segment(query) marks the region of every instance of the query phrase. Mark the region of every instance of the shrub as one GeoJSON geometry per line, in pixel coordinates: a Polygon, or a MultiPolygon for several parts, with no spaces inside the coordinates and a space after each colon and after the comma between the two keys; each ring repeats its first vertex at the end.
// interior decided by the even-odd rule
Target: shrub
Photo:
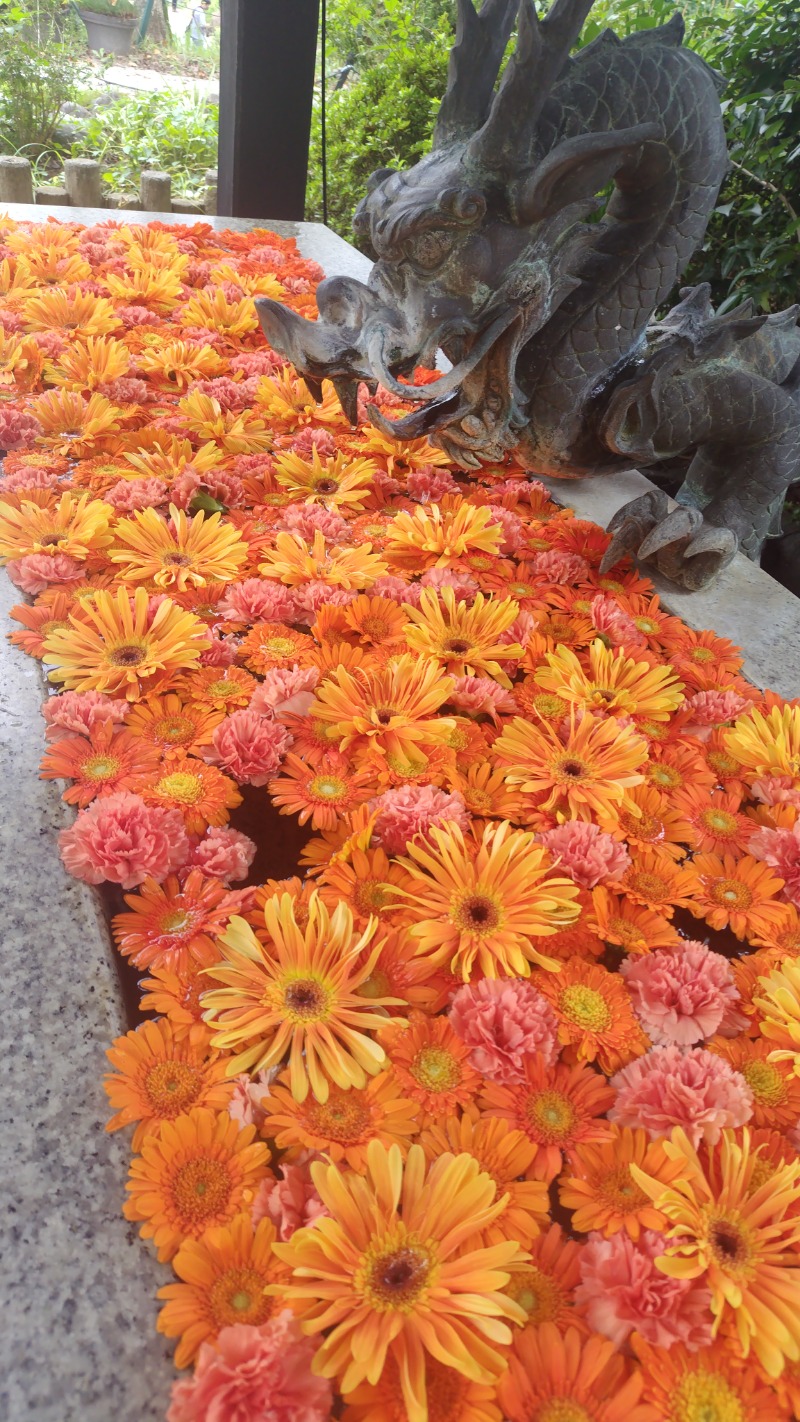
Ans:
{"type": "Polygon", "coordinates": [[[18,6],[4,5],[0,7],[0,151],[11,152],[25,151],[32,159],[50,148],[62,104],[73,97],[82,77],[80,45],[71,24],[62,25],[62,6],[40,3],[31,12],[18,6]]]}
{"type": "Polygon", "coordinates": [[[123,97],[86,122],[84,136],[73,147],[73,156],[97,158],[104,166],[103,178],[114,193],[138,193],[141,170],[147,167],[171,173],[174,191],[186,197],[198,197],[203,188],[205,170],[216,165],[217,143],[217,109],[203,99],[192,94],[161,91],[147,95],[123,97]]]}

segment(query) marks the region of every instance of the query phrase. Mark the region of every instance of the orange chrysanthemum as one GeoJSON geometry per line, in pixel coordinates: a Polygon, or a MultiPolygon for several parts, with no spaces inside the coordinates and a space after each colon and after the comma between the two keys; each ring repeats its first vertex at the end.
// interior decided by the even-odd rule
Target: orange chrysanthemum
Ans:
{"type": "Polygon", "coordinates": [[[169,876],[161,885],[151,878],[146,879],[138,892],[124,896],[130,912],[117,914],[111,924],[119,952],[140,969],[166,968],[174,972],[183,972],[194,962],[204,962],[210,950],[217,959],[221,954],[214,947],[214,939],[222,932],[232,915],[240,911],[245,894],[227,891],[219,880],[204,877],[199,870],[191,870],[182,884],[177,876],[169,876]]]}
{"type": "Polygon", "coordinates": [[[509,1422],[613,1422],[660,1422],[657,1411],[642,1401],[643,1380],[641,1371],[621,1356],[612,1342],[596,1335],[585,1337],[574,1327],[561,1334],[553,1323],[545,1323],[536,1329],[528,1327],[515,1341],[507,1372],[500,1381],[498,1395],[509,1422]]]}
{"type": "Polygon", "coordinates": [[[532,833],[513,829],[508,822],[486,824],[475,852],[457,825],[430,826],[428,843],[408,843],[408,857],[401,860],[409,876],[408,888],[397,889],[412,936],[419,942],[419,950],[467,981],[476,965],[484,976],[529,976],[531,962],[553,969],[555,965],[538,946],[536,941],[572,924],[578,916],[577,889],[573,881],[551,875],[552,861],[544,847],[535,843],[532,833]]]}
{"type": "Polygon", "coordinates": [[[113,549],[110,554],[111,561],[120,565],[120,577],[127,581],[152,581],[160,588],[175,588],[182,591],[188,586],[204,586],[207,581],[231,581],[247,558],[247,547],[235,528],[220,522],[222,516],[219,512],[208,515],[201,511],[192,517],[170,504],[170,517],[168,522],[150,507],[116,523],[116,536],[126,547],[113,549]]]}
{"type": "Polygon", "coordinates": [[[536,1178],[549,1182],[560,1173],[565,1151],[570,1157],[577,1143],[607,1140],[610,1133],[609,1124],[601,1118],[613,1103],[615,1094],[606,1081],[589,1067],[559,1064],[549,1069],[538,1055],[526,1061],[524,1081],[505,1087],[487,1080],[483,1085],[482,1106],[487,1114],[510,1122],[513,1128],[522,1130],[539,1148],[532,1170],[536,1178]]]}
{"type": "Polygon", "coordinates": [[[714,929],[728,928],[741,940],[755,932],[760,932],[781,918],[782,906],[777,899],[784,882],[765,865],[747,855],[737,859],[731,855],[700,854],[695,856],[688,871],[691,876],[689,908],[695,917],[702,918],[714,929]]]}
{"type": "Polygon", "coordinates": [[[141,792],[146,803],[178,809],[182,815],[188,832],[202,834],[207,827],[225,825],[229,820],[229,811],[242,804],[242,797],[235,782],[215,767],[187,754],[180,749],[165,754],[161,770],[141,792]]]}
{"type": "Polygon", "coordinates": [[[247,707],[258,684],[256,678],[242,668],[232,666],[228,667],[202,667],[183,679],[180,688],[182,694],[191,701],[201,703],[226,712],[247,707]]]}
{"type": "Polygon", "coordinates": [[[525,793],[535,796],[542,808],[556,811],[561,818],[591,819],[599,813],[609,812],[622,802],[628,789],[642,782],[641,767],[647,757],[647,743],[631,726],[619,727],[613,719],[599,721],[586,715],[577,723],[573,722],[565,740],[547,723],[538,727],[516,717],[504,729],[494,746],[495,753],[507,767],[508,782],[525,793]]]}
{"type": "Polygon", "coordinates": [[[383,1072],[360,1089],[354,1088],[344,1091],[333,1085],[324,1104],[310,1095],[302,1102],[297,1102],[288,1088],[288,1073],[272,1086],[260,1104],[265,1114],[263,1134],[274,1141],[279,1150],[286,1151],[290,1160],[308,1151],[323,1154],[335,1163],[343,1161],[352,1169],[363,1174],[366,1169],[366,1148],[371,1140],[377,1140],[387,1147],[396,1143],[405,1157],[411,1139],[417,1132],[417,1104],[398,1094],[397,1083],[390,1073],[383,1072]]]}
{"type": "Polygon", "coordinates": [[[255,1126],[242,1126],[225,1112],[220,1114],[203,1108],[197,1108],[170,1121],[164,1121],[158,1136],[149,1136],[143,1143],[141,1156],[133,1158],[127,1188],[130,1194],[122,1210],[127,1220],[142,1222],[140,1232],[144,1239],[153,1239],[160,1261],[171,1260],[186,1239],[199,1239],[209,1229],[225,1225],[250,1206],[257,1186],[267,1177],[268,1150],[265,1144],[254,1140],[255,1126]]]}
{"type": "Polygon", "coordinates": [[[519,1131],[509,1131],[505,1122],[495,1118],[480,1118],[476,1120],[465,1114],[459,1120],[451,1116],[427,1127],[420,1136],[420,1143],[430,1163],[446,1152],[457,1154],[467,1152],[477,1160],[482,1171],[490,1175],[506,1202],[504,1210],[484,1233],[487,1243],[496,1243],[503,1239],[517,1240],[525,1249],[549,1221],[549,1200],[547,1188],[543,1182],[524,1178],[536,1154],[536,1146],[519,1131]]]}
{"type": "Polygon", "coordinates": [[[446,1017],[430,1017],[419,1011],[411,1011],[406,1020],[397,1019],[383,1028],[380,1039],[389,1059],[393,1075],[402,1094],[418,1102],[422,1108],[421,1124],[445,1120],[473,1102],[481,1078],[470,1064],[470,1051],[456,1035],[446,1017]]]}
{"type": "Polygon", "coordinates": [[[643,1230],[664,1231],[667,1217],[654,1207],[651,1199],[634,1180],[630,1168],[633,1163],[668,1186],[680,1174],[680,1164],[668,1158],[661,1140],[651,1140],[645,1130],[612,1126],[610,1139],[599,1144],[581,1143],[576,1146],[572,1159],[570,1172],[562,1177],[559,1184],[559,1196],[562,1206],[573,1212],[572,1229],[581,1233],[598,1230],[608,1237],[623,1229],[635,1241],[643,1230]]]}
{"type": "Polygon", "coordinates": [[[650,1043],[635,1017],[624,981],[598,964],[587,962],[580,958],[573,958],[564,964],[557,975],[537,974],[537,989],[549,1000],[558,1019],[559,1041],[568,1048],[567,1057],[578,1061],[597,1061],[602,1071],[609,1076],[648,1049],[650,1043]]]}
{"type": "Polygon", "coordinates": [[[310,1088],[318,1102],[327,1101],[331,1082],[343,1090],[365,1086],[367,1075],[376,1075],[385,1064],[385,1053],[370,1034],[386,1021],[378,1010],[385,1004],[381,997],[368,1002],[356,994],[368,977],[381,948],[373,942],[375,921],[357,938],[349,908],[340,904],[331,916],[315,892],[309,899],[308,918],[303,930],[299,929],[290,895],[276,895],[264,906],[264,921],[270,943],[264,947],[244,919],[236,917],[218,941],[226,956],[207,970],[210,978],[223,985],[205,994],[203,1001],[216,1046],[230,1053],[229,1072],[264,1070],[281,1062],[288,1050],[292,1095],[302,1103],[310,1088]],[[371,943],[371,950],[365,961],[361,954],[371,943]]]}
{"type": "Polygon", "coordinates": [[[257,1328],[280,1309],[280,1302],[264,1291],[286,1274],[272,1252],[277,1232],[269,1220],[263,1218],[254,1226],[249,1215],[243,1213],[236,1216],[228,1225],[207,1231],[200,1239],[186,1239],[171,1263],[180,1281],[161,1287],[157,1296],[166,1301],[157,1320],[158,1331],[169,1338],[179,1338],[174,1359],[176,1367],[189,1367],[203,1344],[213,1343],[221,1330],[238,1324],[257,1328]]]}
{"type": "Polygon", "coordinates": [[[282,1291],[299,1313],[305,1333],[329,1329],[314,1358],[315,1372],[338,1379],[345,1395],[364,1381],[378,1383],[390,1354],[397,1363],[408,1422],[428,1422],[426,1359],[428,1353],[475,1382],[493,1382],[504,1366],[502,1347],[512,1340],[508,1322],[521,1322],[522,1312],[500,1292],[508,1280],[508,1268],[521,1254],[513,1240],[487,1247],[470,1247],[475,1236],[492,1224],[503,1208],[493,1182],[471,1155],[445,1155],[427,1170],[422,1148],[412,1145],[404,1167],[400,1148],[372,1142],[367,1150],[367,1176],[342,1175],[335,1165],[312,1164],[312,1178],[329,1214],[309,1229],[298,1229],[289,1243],[274,1246],[276,1254],[295,1271],[292,1283],[272,1287],[282,1291]],[[473,1305],[479,1294],[480,1311],[473,1305]]]}
{"type": "Polygon", "coordinates": [[[139,792],[148,784],[158,767],[160,758],[158,750],[137,740],[127,729],[117,730],[108,720],[99,724],[88,737],[64,737],[51,746],[41,761],[40,774],[41,779],[65,779],[73,782],[61,796],[66,802],[84,807],[97,797],[114,793],[121,790],[139,792]]]}
{"type": "Polygon", "coordinates": [[[225,1063],[202,1048],[194,1047],[186,1038],[178,1041],[168,1021],[147,1022],[116,1040],[106,1054],[116,1074],[105,1077],[104,1087],[115,1114],[105,1128],[111,1132],[136,1122],[132,1145],[133,1152],[140,1151],[144,1139],[159,1132],[164,1121],[171,1121],[195,1107],[206,1107],[214,1111],[225,1111],[232,1095],[233,1084],[226,1080],[225,1063]]]}

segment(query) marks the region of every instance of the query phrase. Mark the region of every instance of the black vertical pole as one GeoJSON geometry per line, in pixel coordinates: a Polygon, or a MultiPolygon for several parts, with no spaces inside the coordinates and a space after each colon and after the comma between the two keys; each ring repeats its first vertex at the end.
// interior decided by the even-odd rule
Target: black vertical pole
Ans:
{"type": "Polygon", "coordinates": [[[319,17],[319,0],[221,0],[221,37],[218,172],[218,213],[229,216],[303,220],[319,17]]]}

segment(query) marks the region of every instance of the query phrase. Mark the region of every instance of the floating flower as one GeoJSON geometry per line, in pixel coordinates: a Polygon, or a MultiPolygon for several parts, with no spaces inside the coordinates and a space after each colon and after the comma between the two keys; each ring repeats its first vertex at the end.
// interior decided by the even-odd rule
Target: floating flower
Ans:
{"type": "Polygon", "coordinates": [[[594,1071],[581,1065],[570,1067],[561,1063],[550,1069],[539,1056],[526,1059],[524,1081],[507,1086],[489,1081],[484,1084],[482,1105],[487,1114],[509,1122],[513,1128],[521,1130],[539,1147],[533,1169],[536,1178],[549,1182],[561,1172],[564,1152],[570,1155],[579,1142],[601,1141],[609,1136],[609,1126],[601,1118],[614,1101],[613,1091],[605,1080],[594,1071]]]}
{"type": "Polygon", "coordinates": [[[504,729],[494,746],[495,752],[506,766],[509,783],[534,796],[543,809],[563,811],[563,818],[590,820],[593,815],[608,813],[623,801],[627,790],[643,781],[640,769],[647,757],[647,743],[631,726],[618,727],[613,720],[601,721],[588,716],[572,724],[564,740],[546,723],[538,727],[516,717],[504,729]]]}
{"type": "Polygon", "coordinates": [[[119,434],[120,428],[119,418],[120,410],[103,395],[95,390],[86,401],[80,393],[64,390],[51,390],[32,401],[30,412],[42,428],[37,441],[57,454],[79,458],[88,456],[106,447],[105,441],[119,434]]]}
{"type": "Polygon", "coordinates": [[[370,490],[370,486],[377,467],[373,461],[365,458],[349,459],[341,452],[323,460],[315,446],[310,461],[291,451],[282,452],[275,458],[275,477],[277,482],[291,497],[310,502],[318,501],[336,508],[361,510],[370,490]]]}
{"type": "Polygon", "coordinates": [[[126,589],[120,587],[115,594],[102,589],[76,614],[70,614],[70,629],[56,629],[45,640],[45,659],[49,666],[49,680],[63,683],[67,689],[81,692],[95,690],[136,700],[144,689],[155,690],[177,672],[195,665],[206,642],[206,631],[199,619],[165,599],[150,619],[148,594],[138,588],[131,599],[126,589]]]}
{"type": "Polygon", "coordinates": [[[709,1288],[688,1278],[669,1277],[658,1268],[657,1260],[663,1256],[667,1241],[663,1235],[647,1228],[635,1242],[622,1231],[607,1240],[597,1235],[591,1236],[581,1256],[581,1284],[577,1291],[578,1302],[584,1304],[588,1322],[595,1332],[608,1338],[619,1349],[634,1331],[643,1339],[667,1350],[679,1342],[694,1349],[709,1346],[712,1340],[711,1295],[709,1288]]]}
{"type": "Polygon", "coordinates": [[[707,1044],[708,1049],[722,1056],[744,1079],[752,1093],[753,1103],[752,1125],[756,1128],[789,1131],[800,1121],[800,1078],[794,1074],[797,1053],[772,1052],[769,1041],[742,1036],[732,1039],[718,1037],[707,1044]]]}
{"type": "Polygon", "coordinates": [[[668,1136],[674,1127],[680,1126],[693,1143],[716,1144],[723,1130],[744,1125],[752,1116],[752,1094],[743,1077],[718,1057],[700,1047],[683,1050],[674,1045],[657,1048],[625,1067],[610,1081],[617,1094],[608,1118],[622,1126],[643,1127],[651,1137],[668,1136]]]}
{"type": "Polygon", "coordinates": [[[233,1325],[222,1330],[213,1348],[208,1344],[202,1344],[193,1379],[174,1383],[167,1422],[212,1422],[223,1417],[233,1422],[255,1422],[257,1418],[269,1418],[271,1422],[327,1422],[332,1404],[330,1384],[310,1372],[314,1346],[301,1336],[298,1326],[287,1311],[261,1326],[233,1325]]]}
{"type": "Polygon", "coordinates": [[[207,878],[197,869],[192,869],[182,882],[174,875],[157,882],[153,877],[145,880],[139,893],[126,897],[129,912],[116,915],[111,924],[119,952],[140,969],[165,967],[175,971],[183,971],[192,960],[203,962],[210,951],[219,957],[213,943],[232,917],[242,906],[242,894],[225,892],[223,885],[211,878],[207,878]]]}
{"type": "MultiPolygon", "coordinates": [[[[496,1387],[469,1379],[428,1355],[425,1366],[425,1383],[429,1422],[502,1422],[502,1415],[496,1400],[496,1387]]],[[[348,1394],[342,1422],[408,1422],[408,1415],[403,1398],[399,1368],[392,1355],[388,1355],[381,1377],[374,1385],[364,1382],[348,1394]]]]}
{"type": "Polygon", "coordinates": [[[165,756],[159,772],[153,776],[141,793],[148,804],[167,807],[179,812],[189,833],[202,834],[208,826],[224,825],[229,817],[229,810],[240,806],[242,798],[234,782],[217,769],[181,751],[170,751],[165,756]]]}
{"type": "Polygon", "coordinates": [[[608,1075],[625,1063],[645,1052],[649,1043],[636,1021],[624,982],[599,965],[573,957],[553,976],[541,975],[538,979],[539,989],[549,1002],[558,1021],[558,1040],[570,1049],[569,1056],[576,1061],[597,1061],[602,1071],[608,1075]]]}
{"type": "Polygon", "coordinates": [[[548,1000],[526,979],[485,978],[459,989],[452,1001],[449,1017],[452,1028],[470,1051],[470,1061],[474,1068],[489,1080],[507,1085],[524,1081],[526,1057],[538,1054],[548,1066],[555,1062],[558,1053],[557,1036],[558,1023],[548,1000]]]}
{"type": "Polygon", "coordinates": [[[623,649],[614,651],[606,647],[602,639],[596,639],[589,649],[589,670],[585,671],[576,653],[571,649],[563,646],[546,654],[547,667],[540,668],[535,674],[537,683],[545,690],[553,693],[577,707],[605,716],[627,717],[640,716],[656,721],[667,721],[683,700],[683,685],[674,675],[670,667],[654,667],[648,662],[637,662],[625,656],[623,649]]]}
{"type": "Polygon", "coordinates": [[[527,1329],[517,1340],[509,1362],[509,1370],[501,1380],[497,1391],[508,1422],[550,1421],[601,1422],[658,1422],[655,1410],[642,1402],[642,1374],[619,1355],[610,1341],[596,1336],[583,1338],[575,1328],[569,1328],[563,1335],[552,1323],[544,1323],[537,1329],[527,1329]]]}
{"type": "Polygon", "coordinates": [[[373,944],[374,920],[359,938],[354,934],[351,910],[340,904],[331,916],[315,892],[309,900],[307,925],[300,931],[290,895],[276,895],[265,904],[264,919],[270,942],[267,951],[244,920],[236,916],[219,941],[225,957],[207,970],[211,978],[224,985],[204,994],[206,1017],[214,1031],[214,1046],[236,1054],[230,1057],[229,1071],[263,1070],[279,1063],[290,1049],[291,1091],[296,1100],[304,1102],[310,1088],[317,1101],[327,1102],[331,1083],[343,1089],[365,1086],[367,1076],[377,1074],[385,1063],[385,1052],[368,1033],[378,1029],[385,1019],[369,1007],[380,1009],[386,1000],[378,997],[370,1003],[357,995],[358,989],[371,972],[381,947],[373,944]],[[371,951],[364,962],[360,954],[371,943],[371,951]]]}
{"type": "Polygon", "coordinates": [[[603,880],[612,881],[620,878],[630,864],[630,857],[625,846],[591,822],[580,820],[571,820],[543,833],[540,838],[560,870],[582,888],[591,889],[603,880]]]}
{"type": "Polygon", "coordinates": [[[672,950],[666,949],[622,964],[621,971],[639,1021],[654,1044],[689,1046],[713,1036],[727,1017],[734,1030],[744,1025],[744,1020],[735,1016],[735,1006],[739,997],[728,960],[702,943],[692,940],[684,940],[672,950]]]}
{"type": "Polygon", "coordinates": [[[245,879],[256,855],[257,845],[248,836],[229,826],[215,826],[208,829],[203,837],[191,850],[189,864],[200,869],[204,874],[217,878],[225,884],[245,879]]]}
{"type": "Polygon", "coordinates": [[[765,1037],[776,1044],[775,1056],[777,1060],[790,1060],[794,1062],[796,1074],[800,1076],[800,1051],[800,956],[787,959],[772,971],[758,979],[758,989],[754,996],[754,1006],[761,1014],[760,1030],[765,1037]]]}
{"type": "Polygon", "coordinates": [[[422,591],[418,608],[407,604],[405,609],[411,622],[405,632],[408,646],[426,658],[435,658],[447,673],[460,677],[484,674],[496,680],[502,687],[511,688],[511,681],[500,662],[516,660],[522,656],[523,648],[518,642],[501,640],[518,617],[519,604],[510,598],[498,601],[477,595],[471,605],[457,601],[452,587],[442,587],[440,594],[426,588],[422,591]]]}
{"type": "Polygon", "coordinates": [[[691,1352],[684,1344],[676,1343],[669,1349],[657,1348],[637,1336],[634,1345],[643,1370],[645,1400],[654,1407],[658,1418],[666,1422],[699,1422],[703,1419],[734,1419],[738,1422],[786,1422],[787,1414],[761,1372],[751,1367],[744,1367],[734,1344],[718,1338],[711,1347],[691,1352]]]}
{"type": "Polygon", "coordinates": [[[131,734],[162,752],[171,749],[182,749],[188,752],[197,753],[210,744],[214,731],[223,719],[222,710],[210,709],[198,703],[186,702],[176,693],[169,692],[163,695],[146,697],[130,708],[126,724],[131,734]]]}
{"type": "Polygon", "coordinates": [[[59,851],[68,872],[88,883],[97,884],[107,880],[129,889],[141,883],[150,875],[160,880],[182,865],[188,856],[189,846],[181,816],[173,809],[146,805],[140,796],[129,791],[119,791],[96,801],[80,813],[74,824],[59,833],[59,851]]]}
{"type": "Polygon", "coordinates": [[[436,715],[452,690],[452,680],[443,675],[437,663],[403,655],[386,669],[363,672],[358,676],[343,667],[337,669],[319,685],[309,715],[331,727],[331,734],[336,736],[340,751],[368,746],[383,755],[404,764],[425,759],[425,748],[441,743],[454,728],[453,719],[436,715]]]}
{"type": "Polygon", "coordinates": [[[283,725],[275,721],[270,721],[249,709],[232,712],[213,732],[211,746],[205,753],[206,760],[223,768],[240,784],[264,785],[279,766],[292,741],[292,737],[283,725]]]}
{"type": "Polygon", "coordinates": [[[479,551],[491,554],[498,554],[503,541],[503,529],[492,521],[492,509],[475,507],[459,499],[455,508],[443,508],[438,505],[427,508],[419,507],[412,512],[404,510],[397,514],[390,525],[386,551],[393,567],[420,571],[424,569],[449,567],[471,553],[479,551]]]}
{"type": "Polygon", "coordinates": [[[110,529],[110,512],[106,505],[86,494],[77,496],[67,492],[55,503],[48,502],[41,504],[22,499],[18,508],[0,500],[0,557],[4,559],[19,559],[34,555],[64,555],[83,562],[92,553],[103,549],[113,541],[110,529]]]}
{"type": "Polygon", "coordinates": [[[131,1148],[135,1152],[140,1150],[144,1139],[158,1133],[164,1121],[170,1121],[194,1107],[202,1106],[214,1111],[224,1111],[232,1095],[233,1084],[226,1080],[225,1063],[211,1056],[201,1047],[194,1047],[188,1038],[177,1039],[169,1022],[162,1019],[146,1023],[116,1040],[106,1054],[116,1074],[105,1077],[104,1087],[115,1116],[107,1123],[106,1130],[113,1131],[136,1122],[131,1148]]]}
{"type": "Polygon", "coordinates": [[[69,736],[57,741],[45,755],[41,763],[40,774],[41,779],[65,779],[73,782],[61,797],[68,803],[84,807],[98,796],[105,796],[120,791],[141,792],[151,778],[159,763],[158,751],[141,743],[125,729],[116,732],[113,721],[106,719],[85,737],[69,736]]]}
{"type": "Polygon", "coordinates": [[[389,1073],[383,1072],[360,1089],[353,1087],[345,1091],[335,1086],[330,1087],[327,1101],[320,1102],[310,1095],[302,1102],[295,1101],[290,1089],[288,1074],[273,1085],[261,1103],[265,1113],[264,1134],[274,1140],[279,1150],[287,1151],[289,1161],[302,1152],[313,1151],[337,1163],[343,1162],[363,1175],[366,1169],[366,1148],[371,1140],[378,1140],[386,1147],[396,1143],[405,1156],[411,1139],[417,1132],[417,1104],[399,1094],[396,1082],[389,1073]]]}
{"type": "Polygon", "coordinates": [[[467,1050],[444,1017],[431,1017],[420,1011],[411,1011],[406,1021],[394,1021],[383,1028],[381,1042],[387,1053],[394,1078],[402,1095],[412,1099],[422,1107],[422,1122],[445,1120],[472,1102],[480,1082],[479,1075],[470,1064],[467,1050]]]}
{"type": "Polygon", "coordinates": [[[691,876],[688,906],[696,918],[702,917],[714,929],[728,928],[741,940],[755,933],[762,933],[781,918],[781,906],[777,898],[784,882],[751,856],[744,855],[737,859],[731,855],[695,854],[688,872],[691,876]]]}
{"type": "Polygon", "coordinates": [[[786,775],[796,779],[800,774],[800,706],[773,706],[767,715],[754,708],[738,718],[733,728],[724,734],[724,745],[729,754],[745,769],[756,775],[786,775]]]}
{"type": "Polygon", "coordinates": [[[549,1221],[549,1199],[547,1187],[543,1182],[524,1178],[536,1154],[536,1146],[519,1131],[509,1131],[505,1122],[495,1118],[484,1118],[474,1121],[466,1114],[459,1119],[449,1116],[423,1130],[419,1142],[431,1163],[447,1152],[457,1155],[466,1152],[477,1160],[481,1169],[491,1176],[506,1202],[503,1212],[483,1232],[484,1241],[491,1244],[513,1239],[526,1248],[549,1221]]]}
{"type": "Polygon", "coordinates": [[[279,1240],[284,1241],[289,1240],[297,1229],[311,1226],[327,1212],[317,1193],[306,1166],[294,1165],[284,1161],[280,1166],[281,1177],[274,1185],[264,1182],[253,1207],[254,1222],[262,1217],[261,1210],[265,1211],[264,1217],[270,1218],[276,1226],[279,1240]]]}
{"type": "Polygon", "coordinates": [[[630,1168],[634,1164],[668,1184],[679,1174],[679,1166],[668,1158],[660,1141],[651,1141],[644,1130],[612,1127],[608,1139],[598,1143],[580,1143],[575,1148],[569,1172],[563,1175],[559,1185],[559,1196],[562,1206],[573,1211],[572,1228],[582,1233],[597,1231],[609,1237],[623,1229],[633,1240],[638,1240],[643,1230],[664,1230],[667,1218],[654,1208],[651,1199],[634,1180],[630,1168]]]}
{"type": "Polygon", "coordinates": [[[396,1361],[409,1422],[427,1422],[426,1357],[433,1349],[435,1358],[476,1382],[490,1382],[503,1370],[504,1358],[498,1348],[512,1340],[508,1321],[521,1321],[522,1311],[500,1292],[509,1277],[507,1268],[520,1254],[514,1241],[470,1249],[470,1239],[490,1225],[504,1209],[493,1182],[471,1155],[443,1155],[427,1170],[421,1148],[412,1145],[405,1168],[397,1145],[387,1149],[373,1141],[367,1149],[367,1176],[343,1176],[336,1166],[312,1165],[313,1180],[330,1214],[310,1229],[298,1231],[288,1243],[275,1245],[275,1253],[294,1270],[294,1281],[284,1287],[285,1296],[296,1305],[304,1331],[310,1333],[335,1323],[314,1356],[316,1374],[338,1378],[345,1395],[364,1381],[376,1384],[390,1355],[396,1361]],[[481,1294],[481,1313],[474,1311],[471,1300],[477,1292],[481,1294]]]}
{"type": "Polygon", "coordinates": [[[418,837],[430,841],[429,832],[432,826],[444,827],[453,822],[465,833],[469,826],[469,819],[462,795],[458,792],[448,793],[432,785],[402,787],[385,792],[374,801],[372,808],[376,815],[373,834],[390,856],[405,853],[410,842],[418,837]]]}
{"type": "Polygon", "coordinates": [[[120,576],[127,581],[152,581],[160,588],[176,588],[182,591],[188,586],[204,586],[207,581],[231,581],[247,558],[247,548],[236,529],[221,523],[221,513],[207,515],[201,511],[190,518],[173,504],[170,508],[170,518],[167,522],[153,509],[146,509],[118,522],[115,530],[116,536],[127,547],[111,550],[110,559],[121,566],[120,576]]]}
{"type": "Polygon", "coordinates": [[[52,696],[42,703],[41,712],[47,726],[46,735],[48,742],[53,743],[71,736],[89,736],[101,726],[107,723],[116,726],[126,722],[130,705],[125,701],[116,700],[97,692],[90,691],[84,693],[64,692],[57,696],[52,696]]]}

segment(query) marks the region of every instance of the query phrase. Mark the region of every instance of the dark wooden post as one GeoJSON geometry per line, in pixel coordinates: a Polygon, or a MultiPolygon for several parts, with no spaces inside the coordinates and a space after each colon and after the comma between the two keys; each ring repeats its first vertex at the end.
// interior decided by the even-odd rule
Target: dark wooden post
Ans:
{"type": "Polygon", "coordinates": [[[229,216],[303,220],[320,0],[221,0],[221,42],[217,212],[229,216]]]}

